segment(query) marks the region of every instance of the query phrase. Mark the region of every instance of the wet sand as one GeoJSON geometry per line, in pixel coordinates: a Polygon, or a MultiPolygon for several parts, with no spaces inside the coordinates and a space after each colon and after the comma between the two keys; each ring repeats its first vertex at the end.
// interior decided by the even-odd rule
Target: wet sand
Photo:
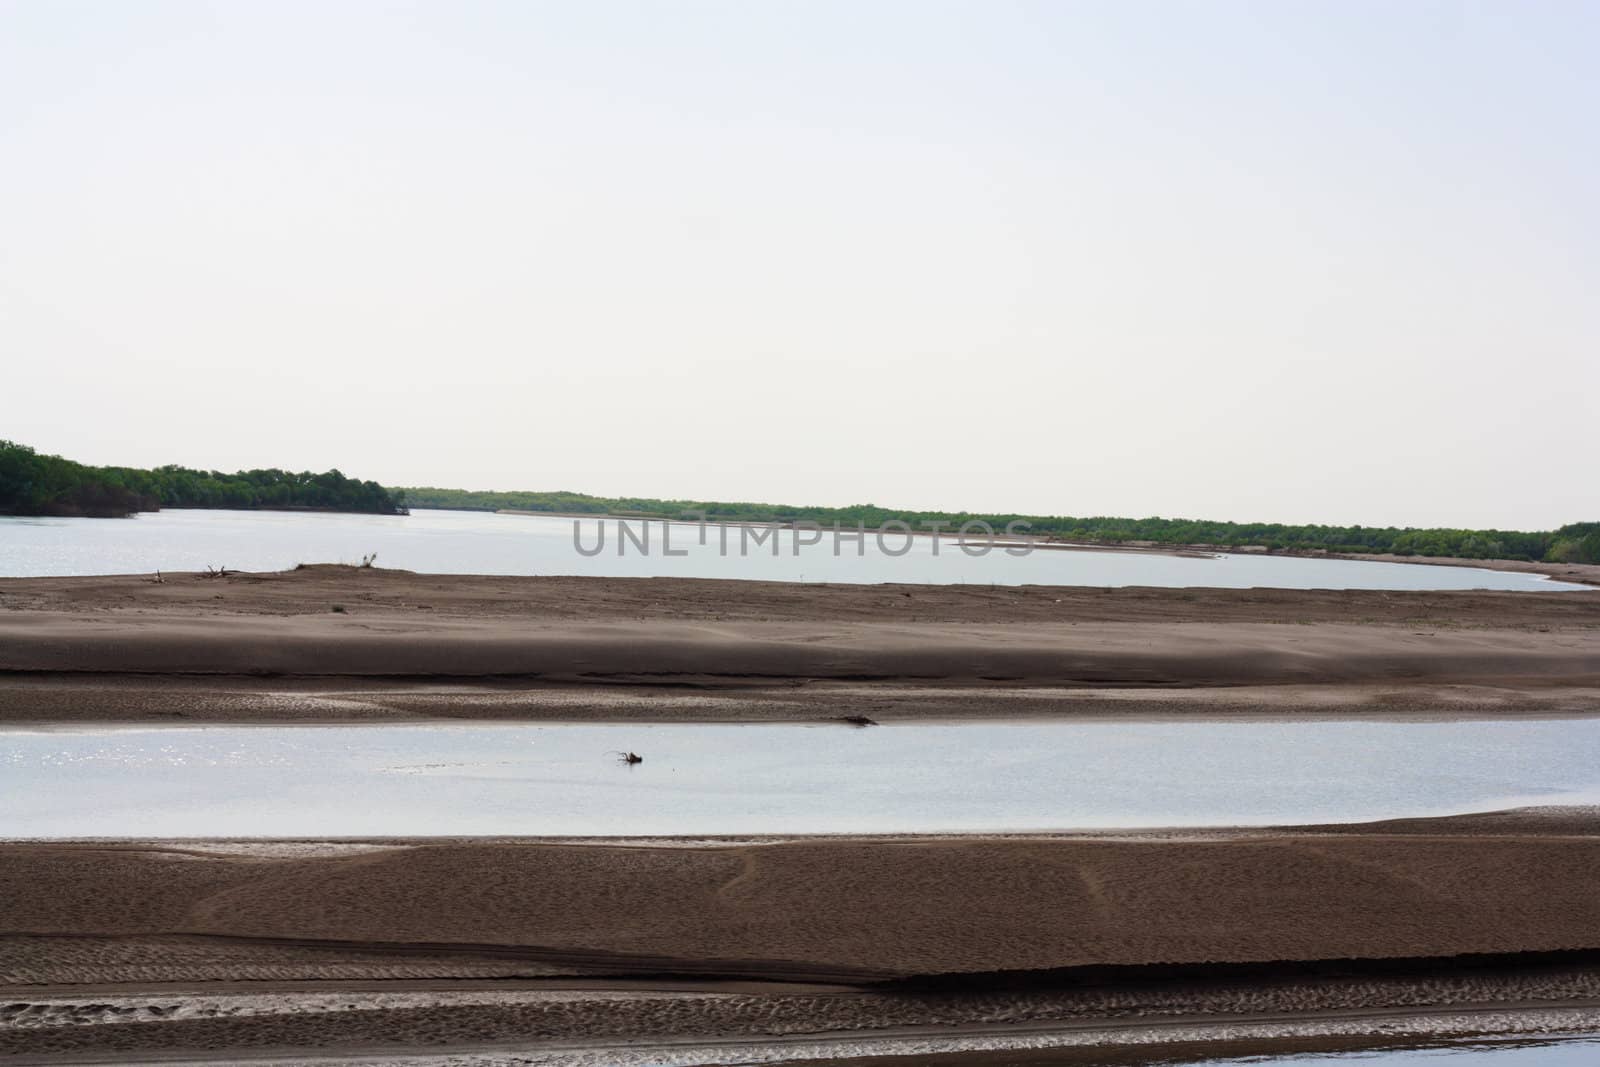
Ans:
{"type": "Polygon", "coordinates": [[[1095,990],[978,995],[782,990],[535,988],[515,981],[446,988],[288,987],[198,993],[91,991],[81,994],[33,993],[0,1008],[0,1054],[17,1063],[141,1062],[486,1065],[601,1067],[771,1063],[874,1065],[938,1063],[953,1067],[1089,1064],[1135,1067],[1248,1055],[1334,1052],[1417,1046],[1460,1037],[1580,1035],[1600,1031],[1600,975],[1592,970],[1532,967],[1490,974],[1422,975],[1399,979],[1291,979],[1248,986],[1159,984],[1095,990]]]}
{"type": "Polygon", "coordinates": [[[1582,714],[1600,708],[1600,593],[1438,592],[832,586],[702,580],[446,577],[340,566],[258,575],[77,578],[0,580],[0,722],[82,722],[191,720],[336,722],[415,718],[733,720],[808,720],[845,715],[952,718],[1146,714],[1582,714]]]}

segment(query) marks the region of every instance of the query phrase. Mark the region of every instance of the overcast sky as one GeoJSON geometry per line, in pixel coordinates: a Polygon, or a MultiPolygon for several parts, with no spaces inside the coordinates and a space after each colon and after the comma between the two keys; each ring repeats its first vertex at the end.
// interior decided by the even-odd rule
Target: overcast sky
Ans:
{"type": "Polygon", "coordinates": [[[392,484],[1078,514],[1542,528],[1600,515],[1595,456],[1600,416],[1600,4],[1504,3],[705,3],[35,3],[0,4],[0,435],[91,463],[339,469],[392,484]]]}

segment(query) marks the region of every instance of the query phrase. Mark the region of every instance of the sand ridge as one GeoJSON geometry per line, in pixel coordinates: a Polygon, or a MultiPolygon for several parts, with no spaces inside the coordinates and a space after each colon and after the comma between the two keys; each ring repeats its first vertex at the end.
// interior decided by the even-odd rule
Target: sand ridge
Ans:
{"type": "Polygon", "coordinates": [[[702,623],[504,623],[482,620],[347,619],[328,614],[302,618],[222,617],[199,619],[164,612],[107,620],[32,611],[21,618],[0,614],[0,672],[413,678],[420,679],[528,678],[548,681],[689,684],[849,681],[1066,686],[1213,686],[1259,684],[1348,684],[1375,680],[1600,685],[1600,631],[1551,634],[1482,630],[1422,633],[1331,623],[1305,627],[1250,623],[1204,625],[1159,623],[1078,625],[772,623],[713,626],[702,623]]]}
{"type": "Polygon", "coordinates": [[[1088,714],[1411,713],[1591,713],[1600,706],[1600,593],[1405,592],[849,586],[699,580],[429,576],[359,568],[317,567],[264,575],[136,577],[0,580],[0,721],[27,722],[162,721],[372,721],[403,718],[793,720],[843,717],[997,717],[1088,714]]]}
{"type": "Polygon", "coordinates": [[[589,974],[670,973],[854,982],[905,976],[1123,965],[1431,956],[1600,949],[1600,823],[1592,813],[1574,812],[1497,825],[1478,816],[1339,829],[1188,833],[1176,836],[938,837],[896,839],[804,838],[711,847],[418,839],[405,848],[330,855],[222,853],[151,844],[14,843],[0,848],[0,970],[26,982],[32,966],[15,938],[196,938],[219,944],[326,953],[382,951],[399,960],[447,956],[510,959],[589,974]]]}
{"type": "Polygon", "coordinates": [[[134,576],[0,579],[0,721],[369,721],[444,718],[512,720],[788,721],[846,717],[949,718],[1123,715],[1366,713],[1593,713],[1600,708],[1600,591],[1549,593],[858,585],[593,577],[440,576],[336,565],[269,574],[134,576]]]}
{"type": "Polygon", "coordinates": [[[509,839],[342,842],[157,841],[0,843],[0,1051],[36,1063],[169,1056],[300,1061],[312,1050],[381,1062],[448,1045],[439,1062],[639,1063],[912,1055],[962,1048],[1084,1047],[1094,1063],[1108,1050],[1187,1042],[1218,1051],[1244,1050],[1243,1038],[1300,1041],[1296,1048],[1321,1051],[1381,1036],[1592,1029],[1600,1015],[1600,811],[1528,808],[1513,812],[1348,826],[1041,835],[602,842],[509,839]]]}

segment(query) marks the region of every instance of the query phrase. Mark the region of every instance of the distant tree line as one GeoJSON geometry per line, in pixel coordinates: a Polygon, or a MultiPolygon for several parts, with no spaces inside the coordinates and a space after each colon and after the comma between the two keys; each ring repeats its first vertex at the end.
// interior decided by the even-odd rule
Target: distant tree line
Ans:
{"type": "Polygon", "coordinates": [[[408,506],[471,510],[517,510],[564,514],[667,518],[701,515],[714,522],[810,522],[874,528],[889,520],[903,520],[920,529],[937,522],[952,530],[978,519],[1000,530],[1013,520],[1029,523],[1032,533],[1067,541],[1109,544],[1205,545],[1227,550],[1255,546],[1274,551],[1326,551],[1334,553],[1385,553],[1406,556],[1600,563],[1600,522],[1575,523],[1546,532],[1238,523],[1189,519],[1043,516],[961,512],[907,512],[866,504],[842,507],[792,506],[759,503],[600,497],[570,492],[481,492],[429,487],[387,489],[375,482],[350,479],[337,470],[319,473],[262,469],[226,474],[171,465],[152,469],[87,466],[0,439],[0,515],[119,517],[163,508],[296,509],[402,515],[408,506]]]}
{"type": "Polygon", "coordinates": [[[319,473],[261,469],[228,474],[169,465],[150,470],[120,467],[95,467],[36,452],[31,447],[0,440],[0,514],[44,516],[122,517],[138,512],[164,508],[297,509],[386,514],[404,514],[404,495],[373,482],[350,479],[337,470],[319,473]]]}
{"type": "Polygon", "coordinates": [[[708,520],[733,522],[810,521],[829,528],[835,522],[853,528],[859,521],[870,529],[889,519],[901,519],[918,528],[930,522],[945,522],[951,530],[970,520],[984,520],[998,530],[1015,519],[1031,523],[1031,532],[1063,540],[1107,544],[1149,543],[1179,545],[1206,545],[1228,550],[1257,545],[1273,551],[1326,551],[1334,553],[1385,553],[1406,556],[1600,563],[1600,522],[1576,523],[1549,532],[1239,523],[1190,519],[1040,516],[983,513],[907,512],[867,504],[843,507],[802,507],[756,503],[599,497],[570,492],[486,492],[410,486],[402,491],[408,503],[415,507],[475,510],[516,510],[564,514],[670,518],[703,513],[708,520]]]}

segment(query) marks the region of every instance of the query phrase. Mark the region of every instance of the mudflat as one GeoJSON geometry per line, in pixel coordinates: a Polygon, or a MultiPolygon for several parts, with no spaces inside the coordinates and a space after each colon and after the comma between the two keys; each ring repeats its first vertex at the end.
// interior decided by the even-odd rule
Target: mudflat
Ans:
{"type": "Polygon", "coordinates": [[[807,719],[848,711],[890,717],[1122,714],[1422,714],[1586,713],[1600,701],[1600,592],[1529,593],[813,585],[712,580],[439,576],[346,567],[312,567],[272,574],[0,580],[0,721],[363,721],[430,717],[501,718],[807,719]]]}

